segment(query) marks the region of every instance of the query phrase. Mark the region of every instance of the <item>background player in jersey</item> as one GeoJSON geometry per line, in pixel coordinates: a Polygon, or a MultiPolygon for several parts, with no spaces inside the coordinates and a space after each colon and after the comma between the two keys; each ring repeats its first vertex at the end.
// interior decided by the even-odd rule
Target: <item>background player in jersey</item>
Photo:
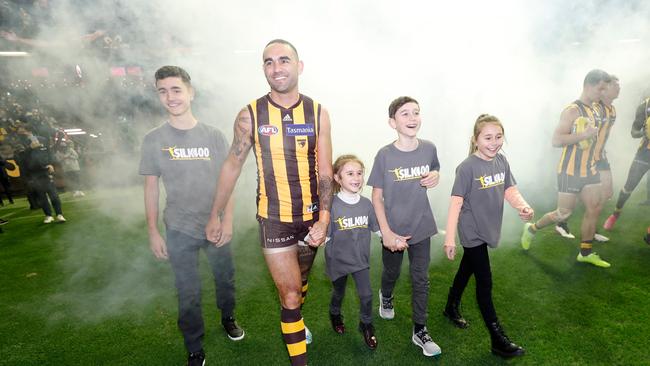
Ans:
{"type": "Polygon", "coordinates": [[[355,282],[360,305],[360,317],[359,328],[366,344],[372,350],[376,349],[378,343],[372,323],[372,292],[369,271],[369,267],[371,232],[379,232],[379,228],[371,201],[360,195],[364,181],[364,165],[355,155],[342,155],[333,163],[333,170],[335,181],[334,189],[336,193],[332,202],[331,220],[328,234],[331,239],[325,248],[326,271],[333,284],[333,290],[330,305],[330,318],[334,331],[340,334],[345,332],[341,307],[345,292],[348,275],[352,276],[355,282]]]}
{"type": "Polygon", "coordinates": [[[581,238],[580,251],[577,256],[577,261],[589,263],[601,267],[607,267],[611,265],[600,258],[592,249],[592,244],[596,228],[596,222],[601,209],[601,190],[600,177],[595,165],[595,142],[598,132],[596,124],[596,113],[592,105],[599,100],[610,79],[609,75],[601,70],[592,70],[586,76],[583,83],[583,89],[580,98],[565,108],[553,136],[553,145],[563,149],[557,171],[558,187],[557,209],[546,214],[534,224],[526,223],[521,240],[521,246],[528,251],[536,231],[558,222],[565,221],[569,218],[575,207],[579,196],[585,207],[585,211],[581,225],[581,238]]]}
{"type": "MultiPolygon", "coordinates": [[[[595,143],[595,149],[594,153],[596,168],[599,173],[601,181],[601,195],[602,199],[601,206],[613,196],[613,184],[610,164],[607,157],[606,146],[612,128],[616,120],[616,108],[612,103],[619,96],[620,90],[619,79],[615,76],[610,74],[610,80],[607,84],[599,101],[593,104],[593,108],[597,111],[596,115],[598,130],[598,134],[595,143]]],[[[556,224],[556,231],[565,237],[572,239],[576,237],[570,232],[566,220],[556,224]]],[[[600,242],[606,242],[610,239],[596,231],[594,235],[594,240],[600,242]]]]}
{"type": "Polygon", "coordinates": [[[429,289],[428,271],[430,260],[430,237],[438,232],[427,194],[427,189],[435,187],[438,183],[440,166],[435,145],[429,141],[417,138],[417,133],[422,125],[419,103],[411,97],[403,96],[392,101],[389,107],[389,124],[397,133],[397,140],[381,148],[376,155],[368,183],[373,186],[372,200],[383,239],[382,259],[383,267],[379,300],[379,315],[385,319],[392,319],[395,315],[393,303],[393,290],[400,274],[404,250],[408,250],[412,291],[412,317],[414,325],[411,339],[413,343],[420,347],[426,356],[433,356],[441,353],[440,347],[434,342],[429,334],[426,326],[429,289]]]}
{"type": "Polygon", "coordinates": [[[276,39],[267,44],[263,53],[263,68],[271,92],[252,102],[239,112],[235,121],[233,142],[219,179],[219,189],[214,202],[210,221],[206,229],[208,240],[219,241],[222,234],[220,218],[234,187],[248,153],[253,146],[257,165],[258,178],[257,201],[257,216],[260,228],[260,238],[266,262],[279,294],[281,305],[281,329],[293,365],[302,365],[307,363],[306,342],[306,331],[300,308],[307,290],[307,278],[318,246],[325,241],[330,218],[330,207],[332,196],[332,176],[330,122],[328,112],[316,101],[299,93],[298,84],[303,65],[294,46],[285,40],[276,39]],[[308,236],[308,245],[299,245],[308,236]]]}
{"type": "Polygon", "coordinates": [[[637,108],[635,118],[631,131],[632,138],[641,138],[641,142],[630,167],[626,182],[624,186],[619,193],[615,209],[613,213],[607,218],[603,226],[606,230],[611,230],[614,226],[621,214],[623,208],[626,202],[643,177],[650,169],[650,97],[647,97],[637,108]]]}
{"type": "Polygon", "coordinates": [[[145,176],[145,207],[149,236],[149,245],[154,255],[159,259],[169,259],[174,272],[179,301],[178,325],[183,335],[188,353],[188,365],[204,365],[205,359],[202,344],[204,325],[201,310],[201,281],[198,270],[198,256],[201,249],[206,253],[215,281],[217,307],[221,310],[222,324],[231,340],[241,340],[245,333],[237,324],[234,318],[235,299],[234,294],[234,270],[229,242],[232,234],[232,213],[233,203],[229,202],[223,218],[223,234],[215,244],[206,240],[204,228],[208,220],[216,187],[214,183],[218,175],[227,152],[227,142],[222,133],[215,128],[197,121],[192,112],[191,105],[194,93],[189,74],[178,66],[164,66],[155,72],[156,86],[160,102],[168,112],[168,121],[147,133],[143,141],[139,173],[145,176]],[[166,231],[166,241],[158,231],[159,198],[159,181],[161,177],[165,187],[166,197],[164,220],[166,231]]]}
{"type": "Polygon", "coordinates": [[[523,198],[519,192],[505,156],[499,153],[504,141],[504,131],[501,122],[494,116],[483,114],[478,117],[474,125],[469,157],[457,167],[448,216],[444,246],[445,252],[450,260],[454,259],[456,250],[455,239],[457,227],[459,232],[460,242],[463,247],[463,256],[448,296],[448,300],[443,314],[459,328],[465,328],[469,325],[460,313],[460,301],[464,290],[472,274],[476,280],[476,296],[483,319],[491,337],[492,352],[503,357],[519,356],[524,354],[524,349],[509,340],[500,324],[495,311],[492,299],[492,278],[488,251],[488,247],[495,248],[499,245],[504,199],[517,209],[522,220],[528,221],[532,219],[534,214],[532,209],[523,198]]]}

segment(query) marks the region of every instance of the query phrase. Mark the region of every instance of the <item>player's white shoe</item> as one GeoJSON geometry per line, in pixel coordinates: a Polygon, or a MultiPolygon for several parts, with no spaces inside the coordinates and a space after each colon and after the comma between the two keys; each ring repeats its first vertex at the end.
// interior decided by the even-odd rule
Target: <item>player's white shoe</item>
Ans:
{"type": "Polygon", "coordinates": [[[556,232],[558,232],[562,237],[570,239],[575,239],[575,237],[570,231],[568,226],[565,221],[561,223],[558,223],[555,227],[556,232]]]}
{"type": "Polygon", "coordinates": [[[305,332],[306,340],[306,344],[311,344],[313,340],[312,334],[306,325],[305,326],[305,332]]]}
{"type": "Polygon", "coordinates": [[[607,237],[601,234],[597,233],[595,233],[594,238],[595,241],[603,243],[604,242],[608,242],[610,239],[607,237]]]}

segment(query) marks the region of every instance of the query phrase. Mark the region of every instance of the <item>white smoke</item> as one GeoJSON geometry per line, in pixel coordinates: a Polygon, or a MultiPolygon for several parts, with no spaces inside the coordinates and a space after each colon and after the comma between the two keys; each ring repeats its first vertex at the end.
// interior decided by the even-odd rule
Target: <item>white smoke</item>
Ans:
{"type": "MultiPolygon", "coordinates": [[[[555,204],[555,168],[560,150],[551,146],[551,137],[563,108],[580,96],[584,74],[597,67],[619,76],[622,88],[620,97],[615,103],[619,113],[608,147],[616,192],[622,183],[637,145],[628,136],[635,108],[647,86],[650,30],[647,26],[650,5],[640,1],[591,1],[572,4],[561,1],[426,2],[414,1],[345,1],[313,2],[282,0],[273,2],[247,1],[234,2],[197,0],[178,1],[162,0],[151,4],[133,1],[118,4],[125,14],[137,15],[123,26],[123,33],[144,40],[125,54],[142,61],[150,82],[157,67],[172,63],[188,69],[198,94],[194,109],[201,109],[201,121],[215,125],[231,138],[233,117],[245,104],[269,91],[260,66],[263,46],[273,38],[283,38],[295,44],[305,65],[300,84],[301,92],[321,101],[331,114],[334,157],[346,153],[356,153],[366,164],[369,173],[376,150],[397,137],[387,124],[387,107],[398,96],[409,95],[419,100],[424,121],[419,136],[437,144],[441,165],[441,184],[429,194],[440,228],[444,227],[449,195],[456,167],[466,156],[474,119],[483,112],[498,116],[505,125],[507,142],[504,148],[520,188],[540,215],[555,204]],[[173,38],[180,47],[167,48],[173,38]]],[[[42,35],[62,39],[91,30],[94,19],[115,11],[113,2],[79,4],[62,1],[57,8],[59,23],[42,35]]],[[[239,226],[254,227],[254,165],[248,160],[237,191],[239,226]]],[[[142,220],[142,202],[134,201],[121,220],[142,220]]],[[[97,90],[87,90],[97,103],[112,103],[97,90]]],[[[504,230],[504,241],[513,241],[519,226],[504,230]]],[[[503,222],[518,222],[511,211],[503,222]]],[[[89,117],[97,105],[86,106],[89,117]]]]}

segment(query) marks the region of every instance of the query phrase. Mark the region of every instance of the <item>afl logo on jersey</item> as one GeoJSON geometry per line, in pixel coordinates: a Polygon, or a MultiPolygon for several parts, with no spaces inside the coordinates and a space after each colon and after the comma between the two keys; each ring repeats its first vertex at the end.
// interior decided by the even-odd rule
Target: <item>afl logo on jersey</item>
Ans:
{"type": "Polygon", "coordinates": [[[271,136],[277,134],[279,130],[278,129],[277,127],[270,125],[263,125],[258,127],[258,133],[265,136],[271,136]]]}

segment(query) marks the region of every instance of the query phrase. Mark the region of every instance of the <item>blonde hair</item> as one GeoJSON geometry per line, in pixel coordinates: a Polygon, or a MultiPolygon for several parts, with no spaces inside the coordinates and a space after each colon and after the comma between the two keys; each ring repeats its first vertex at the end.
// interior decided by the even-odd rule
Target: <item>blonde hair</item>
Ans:
{"type": "Polygon", "coordinates": [[[477,149],[476,141],[479,135],[483,128],[487,124],[493,124],[499,126],[501,129],[505,137],[505,132],[502,124],[500,120],[496,117],[492,115],[486,114],[482,114],[478,116],[475,122],[473,130],[473,134],[470,141],[469,155],[471,155],[478,150],[477,149]]]}
{"type": "MultiPolygon", "coordinates": [[[[332,169],[333,167],[333,174],[337,176],[344,165],[350,162],[357,162],[365,172],[365,167],[362,161],[355,155],[348,154],[339,156],[333,164],[332,169]]],[[[340,184],[334,179],[333,192],[338,193],[341,188],[340,184]]]]}

